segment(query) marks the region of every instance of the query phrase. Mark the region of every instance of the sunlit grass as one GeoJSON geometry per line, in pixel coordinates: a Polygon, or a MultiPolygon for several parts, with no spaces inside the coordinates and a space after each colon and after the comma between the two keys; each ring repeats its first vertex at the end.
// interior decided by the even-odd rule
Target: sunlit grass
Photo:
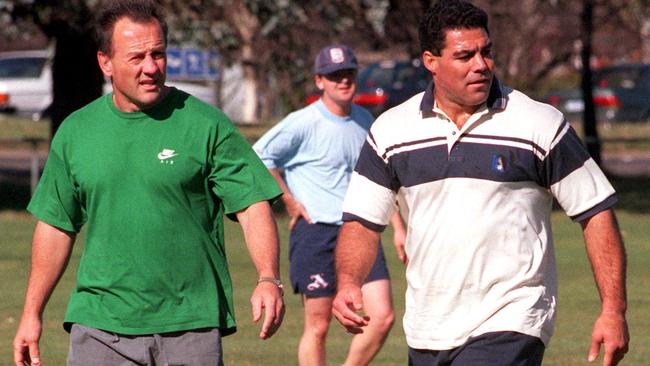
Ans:
{"type": "MultiPolygon", "coordinates": [[[[598,313],[599,300],[582,242],[579,226],[569,221],[564,214],[557,212],[553,216],[559,276],[560,298],[556,333],[546,354],[544,364],[562,366],[585,365],[592,324],[598,313]]],[[[295,365],[297,346],[302,327],[302,308],[299,297],[288,291],[285,296],[287,304],[287,313],[282,329],[270,341],[257,340],[258,326],[251,323],[249,299],[256,277],[237,224],[228,221],[226,226],[228,258],[235,288],[235,301],[239,332],[224,339],[225,359],[227,365],[295,365]]],[[[629,263],[628,280],[629,311],[628,316],[632,340],[630,351],[622,365],[648,365],[650,361],[650,319],[647,315],[650,311],[650,244],[647,227],[650,214],[631,213],[621,209],[619,216],[627,247],[629,263]]],[[[11,360],[11,343],[20,313],[29,264],[29,245],[34,220],[23,212],[1,212],[0,217],[0,273],[3,279],[0,284],[3,300],[0,304],[0,340],[5,346],[0,351],[0,360],[11,360]]],[[[74,276],[83,240],[83,235],[76,247],[69,268],[50,301],[45,316],[42,355],[49,365],[64,365],[67,351],[68,337],[61,327],[61,323],[67,299],[74,282],[74,276]]],[[[389,241],[390,232],[384,236],[388,263],[393,281],[393,291],[398,320],[384,347],[372,365],[406,365],[406,347],[400,318],[403,313],[404,276],[403,267],[397,260],[389,241]]],[[[333,323],[328,340],[328,365],[342,365],[350,338],[338,324],[333,323]]],[[[286,281],[288,274],[286,217],[278,215],[282,244],[282,274],[286,281]]]]}

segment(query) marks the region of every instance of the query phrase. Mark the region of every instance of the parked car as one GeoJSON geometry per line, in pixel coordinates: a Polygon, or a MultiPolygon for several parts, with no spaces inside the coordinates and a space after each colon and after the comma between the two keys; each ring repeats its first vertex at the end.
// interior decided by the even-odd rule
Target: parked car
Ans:
{"type": "MultiPolygon", "coordinates": [[[[596,117],[598,121],[606,123],[615,122],[629,122],[650,121],[650,64],[625,64],[595,70],[593,74],[593,99],[596,109],[596,117]]],[[[573,89],[551,91],[544,97],[544,101],[553,105],[564,113],[568,119],[581,119],[584,109],[584,104],[581,91],[578,87],[573,89]]]]}
{"type": "Polygon", "coordinates": [[[37,120],[41,118],[52,102],[50,55],[48,51],[40,50],[33,51],[17,51],[0,53],[0,111],[19,114],[37,120]]]}
{"type": "MultiPolygon", "coordinates": [[[[354,98],[354,102],[365,107],[375,116],[403,102],[415,94],[425,90],[431,79],[431,74],[423,65],[420,59],[412,60],[390,60],[369,64],[360,71],[357,78],[357,92],[354,98]]],[[[307,96],[306,104],[310,104],[318,99],[320,95],[314,93],[307,96]]]]}

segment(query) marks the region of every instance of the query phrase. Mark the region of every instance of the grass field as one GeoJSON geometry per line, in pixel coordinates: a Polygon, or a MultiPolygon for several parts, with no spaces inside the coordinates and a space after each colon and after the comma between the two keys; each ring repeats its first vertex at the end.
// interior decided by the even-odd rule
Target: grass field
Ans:
{"type": "MultiPolygon", "coordinates": [[[[555,213],[553,219],[556,241],[560,287],[560,301],[556,333],[546,354],[544,365],[586,365],[586,353],[589,345],[590,329],[598,311],[599,301],[584,250],[578,225],[572,223],[561,213],[555,213]]],[[[239,227],[229,221],[226,227],[228,256],[235,288],[235,298],[239,332],[224,339],[226,365],[293,365],[301,327],[301,305],[298,297],[289,293],[285,296],[287,304],[286,318],[282,328],[271,340],[263,341],[257,339],[258,326],[252,324],[248,300],[256,277],[246,252],[239,227]]],[[[23,212],[5,210],[0,213],[0,282],[0,292],[3,298],[0,304],[0,364],[9,364],[11,357],[11,344],[20,313],[29,264],[29,244],[34,222],[30,216],[23,212]]],[[[646,365],[650,364],[650,299],[650,242],[648,238],[649,214],[619,210],[619,218],[627,245],[629,264],[628,286],[629,306],[628,317],[632,339],[630,351],[623,365],[646,365]]],[[[53,295],[44,316],[44,331],[42,345],[43,359],[50,365],[64,365],[68,338],[61,326],[62,318],[69,293],[74,283],[74,275],[83,242],[82,237],[77,244],[67,272],[53,295]]],[[[398,320],[385,346],[372,365],[406,365],[406,348],[400,318],[403,311],[403,297],[405,285],[403,268],[396,258],[386,235],[386,252],[393,282],[393,291],[398,320]]],[[[332,324],[328,345],[328,365],[341,365],[350,339],[338,324],[332,324]]],[[[278,219],[283,243],[282,272],[284,278],[288,277],[286,217],[279,215],[278,219]]]]}
{"type": "MultiPolygon", "coordinates": [[[[560,287],[559,309],[555,335],[546,353],[544,364],[560,366],[587,365],[586,354],[589,346],[591,326],[597,315],[599,306],[598,296],[586,257],[578,224],[571,223],[560,211],[553,214],[560,287]]],[[[617,209],[628,252],[628,292],[629,306],[628,317],[632,340],[629,353],[622,365],[650,366],[650,254],[650,186],[648,177],[614,177],[613,182],[621,196],[617,209]]],[[[224,339],[226,365],[294,365],[296,350],[302,326],[302,309],[299,297],[286,293],[287,313],[282,329],[271,340],[261,341],[256,338],[258,326],[252,324],[248,300],[256,279],[252,264],[247,256],[239,227],[226,220],[227,252],[235,288],[235,300],[239,329],[237,333],[224,339]]],[[[19,319],[29,267],[31,233],[35,221],[23,210],[29,197],[29,188],[24,185],[0,182],[0,296],[0,365],[11,364],[11,344],[19,319]]],[[[47,365],[64,365],[67,351],[68,336],[62,329],[61,324],[68,296],[74,284],[74,276],[83,244],[83,234],[76,246],[68,269],[52,297],[44,316],[44,332],[42,340],[42,356],[47,365]]],[[[397,260],[391,247],[387,231],[385,238],[387,258],[393,281],[393,290],[397,321],[384,347],[372,365],[406,365],[406,346],[401,325],[405,284],[403,267],[397,260]]],[[[34,137],[45,138],[49,135],[49,126],[45,123],[36,123],[0,115],[0,138],[34,137]]],[[[337,323],[332,325],[328,345],[328,365],[340,365],[346,353],[349,337],[337,323]]],[[[650,139],[650,128],[646,125],[624,124],[602,132],[603,137],[616,139],[643,138],[650,139]]],[[[278,215],[282,246],[282,272],[284,279],[288,278],[286,217],[278,215]]],[[[263,133],[266,127],[241,127],[244,133],[252,142],[263,133]]],[[[645,149],[645,143],[629,145],[617,144],[615,148],[645,149]]]]}

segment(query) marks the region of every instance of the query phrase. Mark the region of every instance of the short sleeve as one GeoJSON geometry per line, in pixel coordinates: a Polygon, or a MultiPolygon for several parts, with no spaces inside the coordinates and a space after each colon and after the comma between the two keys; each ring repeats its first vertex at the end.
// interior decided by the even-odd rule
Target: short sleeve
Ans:
{"type": "Polygon", "coordinates": [[[379,156],[372,140],[372,135],[369,135],[361,151],[357,165],[353,173],[343,205],[343,221],[357,221],[372,231],[383,232],[396,208],[395,202],[398,185],[392,177],[391,170],[386,161],[379,156]]]}
{"type": "Polygon", "coordinates": [[[35,192],[28,206],[27,210],[31,213],[38,219],[52,226],[71,232],[79,232],[86,220],[86,216],[79,195],[78,189],[75,185],[66,162],[64,156],[61,139],[55,138],[45,166],[43,174],[39,182],[35,192]]]}
{"type": "Polygon", "coordinates": [[[249,144],[229,122],[220,125],[221,130],[218,134],[211,156],[209,180],[212,191],[223,203],[225,212],[230,218],[235,219],[233,214],[244,209],[257,202],[264,201],[273,201],[282,193],[276,182],[249,144]]]}
{"type": "Polygon", "coordinates": [[[292,116],[289,116],[280,122],[266,133],[254,144],[253,148],[267,168],[286,168],[288,163],[295,157],[299,150],[303,139],[303,131],[299,129],[296,123],[292,123],[292,116]]]}
{"type": "Polygon", "coordinates": [[[542,164],[542,178],[545,183],[566,213],[575,221],[580,221],[612,206],[618,200],[615,191],[602,171],[588,153],[573,128],[565,121],[559,129],[550,148],[549,152],[542,164]]]}

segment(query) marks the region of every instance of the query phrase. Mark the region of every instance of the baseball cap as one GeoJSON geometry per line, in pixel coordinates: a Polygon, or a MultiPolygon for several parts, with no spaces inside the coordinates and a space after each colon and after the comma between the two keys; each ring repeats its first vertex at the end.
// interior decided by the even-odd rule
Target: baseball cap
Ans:
{"type": "Polygon", "coordinates": [[[315,60],[314,67],[314,74],[326,75],[340,70],[349,69],[358,69],[358,65],[356,57],[350,48],[344,45],[330,45],[320,50],[315,60]]]}

